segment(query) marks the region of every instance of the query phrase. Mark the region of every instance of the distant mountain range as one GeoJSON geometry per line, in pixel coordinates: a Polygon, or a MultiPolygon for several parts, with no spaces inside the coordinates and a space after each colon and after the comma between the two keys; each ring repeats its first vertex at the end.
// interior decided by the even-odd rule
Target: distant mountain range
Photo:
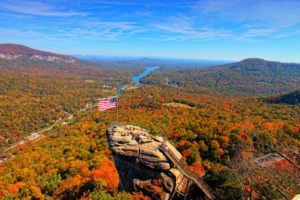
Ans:
{"type": "Polygon", "coordinates": [[[51,62],[56,65],[59,63],[62,64],[70,64],[74,63],[81,62],[92,64],[93,63],[96,65],[104,67],[128,67],[132,68],[139,67],[155,66],[168,67],[173,67],[177,68],[182,67],[201,67],[213,65],[220,64],[228,63],[228,61],[208,60],[182,59],[160,58],[135,57],[121,56],[122,57],[114,56],[87,56],[77,55],[71,56],[48,52],[35,49],[25,46],[17,44],[0,44],[0,62],[7,61],[12,61],[17,60],[17,62],[9,62],[9,64],[21,64],[24,66],[36,65],[38,60],[38,64],[43,66],[47,65],[47,66],[51,65],[51,62]],[[43,61],[47,61],[49,63],[43,63],[43,61]]]}
{"type": "Polygon", "coordinates": [[[171,67],[177,68],[182,67],[198,67],[196,68],[215,65],[219,64],[223,64],[230,63],[230,61],[220,60],[191,59],[177,58],[155,57],[145,57],[123,56],[105,56],[79,55],[75,55],[73,56],[82,60],[95,62],[96,63],[105,64],[109,64],[114,66],[117,65],[129,66],[133,67],[134,66],[150,66],[171,67]]]}
{"type": "Polygon", "coordinates": [[[252,59],[248,59],[238,62],[221,65],[217,65],[200,69],[193,68],[177,69],[173,69],[171,68],[162,70],[160,73],[156,73],[142,80],[145,83],[164,84],[166,79],[169,85],[186,86],[197,86],[206,87],[217,91],[221,93],[239,95],[271,95],[294,91],[300,88],[300,64],[284,63],[268,61],[261,59],[254,58],[252,59]]]}
{"type": "Polygon", "coordinates": [[[78,59],[70,56],[66,56],[64,55],[42,51],[30,48],[22,45],[12,44],[0,44],[0,59],[14,60],[22,58],[24,58],[39,61],[61,62],[66,63],[74,63],[79,61],[78,59]]]}
{"type": "Polygon", "coordinates": [[[217,66],[215,67],[217,68],[229,71],[234,71],[241,74],[242,75],[252,75],[256,76],[257,74],[255,73],[259,72],[264,74],[261,75],[273,76],[271,77],[276,78],[277,75],[286,74],[293,72],[299,72],[300,70],[300,64],[292,63],[285,63],[270,61],[265,60],[256,58],[249,58],[238,62],[217,66]]]}
{"type": "Polygon", "coordinates": [[[150,58],[114,59],[105,58],[93,60],[94,64],[74,57],[33,49],[25,46],[13,44],[0,44],[0,68],[23,67],[30,67],[34,66],[63,68],[72,66],[73,69],[75,66],[114,67],[142,67],[158,65],[162,68],[150,76],[143,79],[142,82],[164,85],[165,84],[173,86],[192,86],[209,88],[221,93],[233,95],[246,95],[265,96],[290,92],[299,90],[300,86],[300,64],[274,62],[256,58],[248,59],[237,62],[227,64],[208,66],[214,64],[209,62],[191,60],[177,59],[162,59],[150,58]]]}
{"type": "Polygon", "coordinates": [[[252,59],[248,59],[238,62],[214,67],[210,70],[208,70],[208,73],[218,74],[214,87],[221,89],[225,89],[232,90],[233,92],[237,91],[239,93],[247,93],[253,95],[270,95],[278,93],[283,93],[296,90],[300,88],[300,64],[290,63],[285,63],[269,61],[261,59],[253,58],[252,59]]]}

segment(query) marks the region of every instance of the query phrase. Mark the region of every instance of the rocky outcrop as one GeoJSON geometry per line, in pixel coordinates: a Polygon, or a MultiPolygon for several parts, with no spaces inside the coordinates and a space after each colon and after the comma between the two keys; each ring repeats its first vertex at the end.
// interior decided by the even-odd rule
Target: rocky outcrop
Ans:
{"type": "Polygon", "coordinates": [[[21,58],[25,58],[38,61],[60,62],[67,63],[74,63],[78,61],[78,59],[72,57],[44,51],[42,51],[30,48],[22,45],[10,44],[0,44],[0,59],[14,60],[17,59],[21,58]]]}
{"type": "Polygon", "coordinates": [[[153,199],[169,199],[175,190],[183,192],[187,182],[184,178],[183,174],[176,168],[172,164],[164,154],[160,151],[160,147],[163,145],[176,156],[179,161],[182,156],[170,142],[164,141],[162,137],[151,135],[149,131],[136,126],[126,125],[125,126],[119,125],[112,125],[107,133],[110,149],[112,150],[114,157],[116,166],[118,170],[120,178],[120,190],[132,191],[141,190],[143,191],[153,199]],[[161,190],[155,189],[156,187],[161,188],[161,190]],[[155,194],[158,190],[160,194],[155,194]]]}

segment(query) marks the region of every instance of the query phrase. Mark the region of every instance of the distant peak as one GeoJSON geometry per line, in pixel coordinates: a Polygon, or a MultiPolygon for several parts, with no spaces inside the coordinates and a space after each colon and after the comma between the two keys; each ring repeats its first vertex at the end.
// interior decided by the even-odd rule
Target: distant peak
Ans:
{"type": "Polygon", "coordinates": [[[266,60],[259,58],[248,58],[246,59],[245,59],[239,62],[268,62],[266,60]]]}

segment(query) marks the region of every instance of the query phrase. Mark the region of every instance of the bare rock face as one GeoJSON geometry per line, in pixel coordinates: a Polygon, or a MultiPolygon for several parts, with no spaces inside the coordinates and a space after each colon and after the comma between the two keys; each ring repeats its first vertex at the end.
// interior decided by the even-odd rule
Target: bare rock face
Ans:
{"type": "Polygon", "coordinates": [[[175,189],[180,190],[183,186],[178,183],[182,183],[183,176],[180,171],[173,167],[171,162],[167,158],[159,149],[160,146],[164,145],[180,160],[182,156],[169,142],[164,142],[163,138],[158,136],[154,136],[149,133],[149,131],[136,126],[126,125],[112,125],[107,132],[110,149],[112,150],[114,157],[116,166],[118,170],[120,178],[120,190],[133,191],[141,190],[151,197],[153,199],[168,199],[175,189]]]}
{"type": "Polygon", "coordinates": [[[70,56],[63,55],[44,51],[42,51],[30,48],[22,45],[12,44],[0,44],[0,59],[14,60],[20,58],[26,58],[37,61],[61,62],[66,63],[75,63],[79,61],[79,60],[70,56]]]}

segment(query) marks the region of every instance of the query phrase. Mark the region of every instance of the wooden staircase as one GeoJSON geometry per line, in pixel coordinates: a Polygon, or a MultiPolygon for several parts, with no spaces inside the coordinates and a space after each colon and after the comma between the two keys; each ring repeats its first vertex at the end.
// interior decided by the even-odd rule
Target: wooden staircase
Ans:
{"type": "Polygon", "coordinates": [[[214,200],[216,199],[213,193],[213,191],[205,182],[202,177],[198,175],[193,173],[187,169],[186,168],[177,158],[172,152],[167,149],[163,147],[160,147],[159,149],[173,164],[182,174],[190,180],[194,182],[203,192],[205,194],[206,198],[210,200],[214,200]]]}

